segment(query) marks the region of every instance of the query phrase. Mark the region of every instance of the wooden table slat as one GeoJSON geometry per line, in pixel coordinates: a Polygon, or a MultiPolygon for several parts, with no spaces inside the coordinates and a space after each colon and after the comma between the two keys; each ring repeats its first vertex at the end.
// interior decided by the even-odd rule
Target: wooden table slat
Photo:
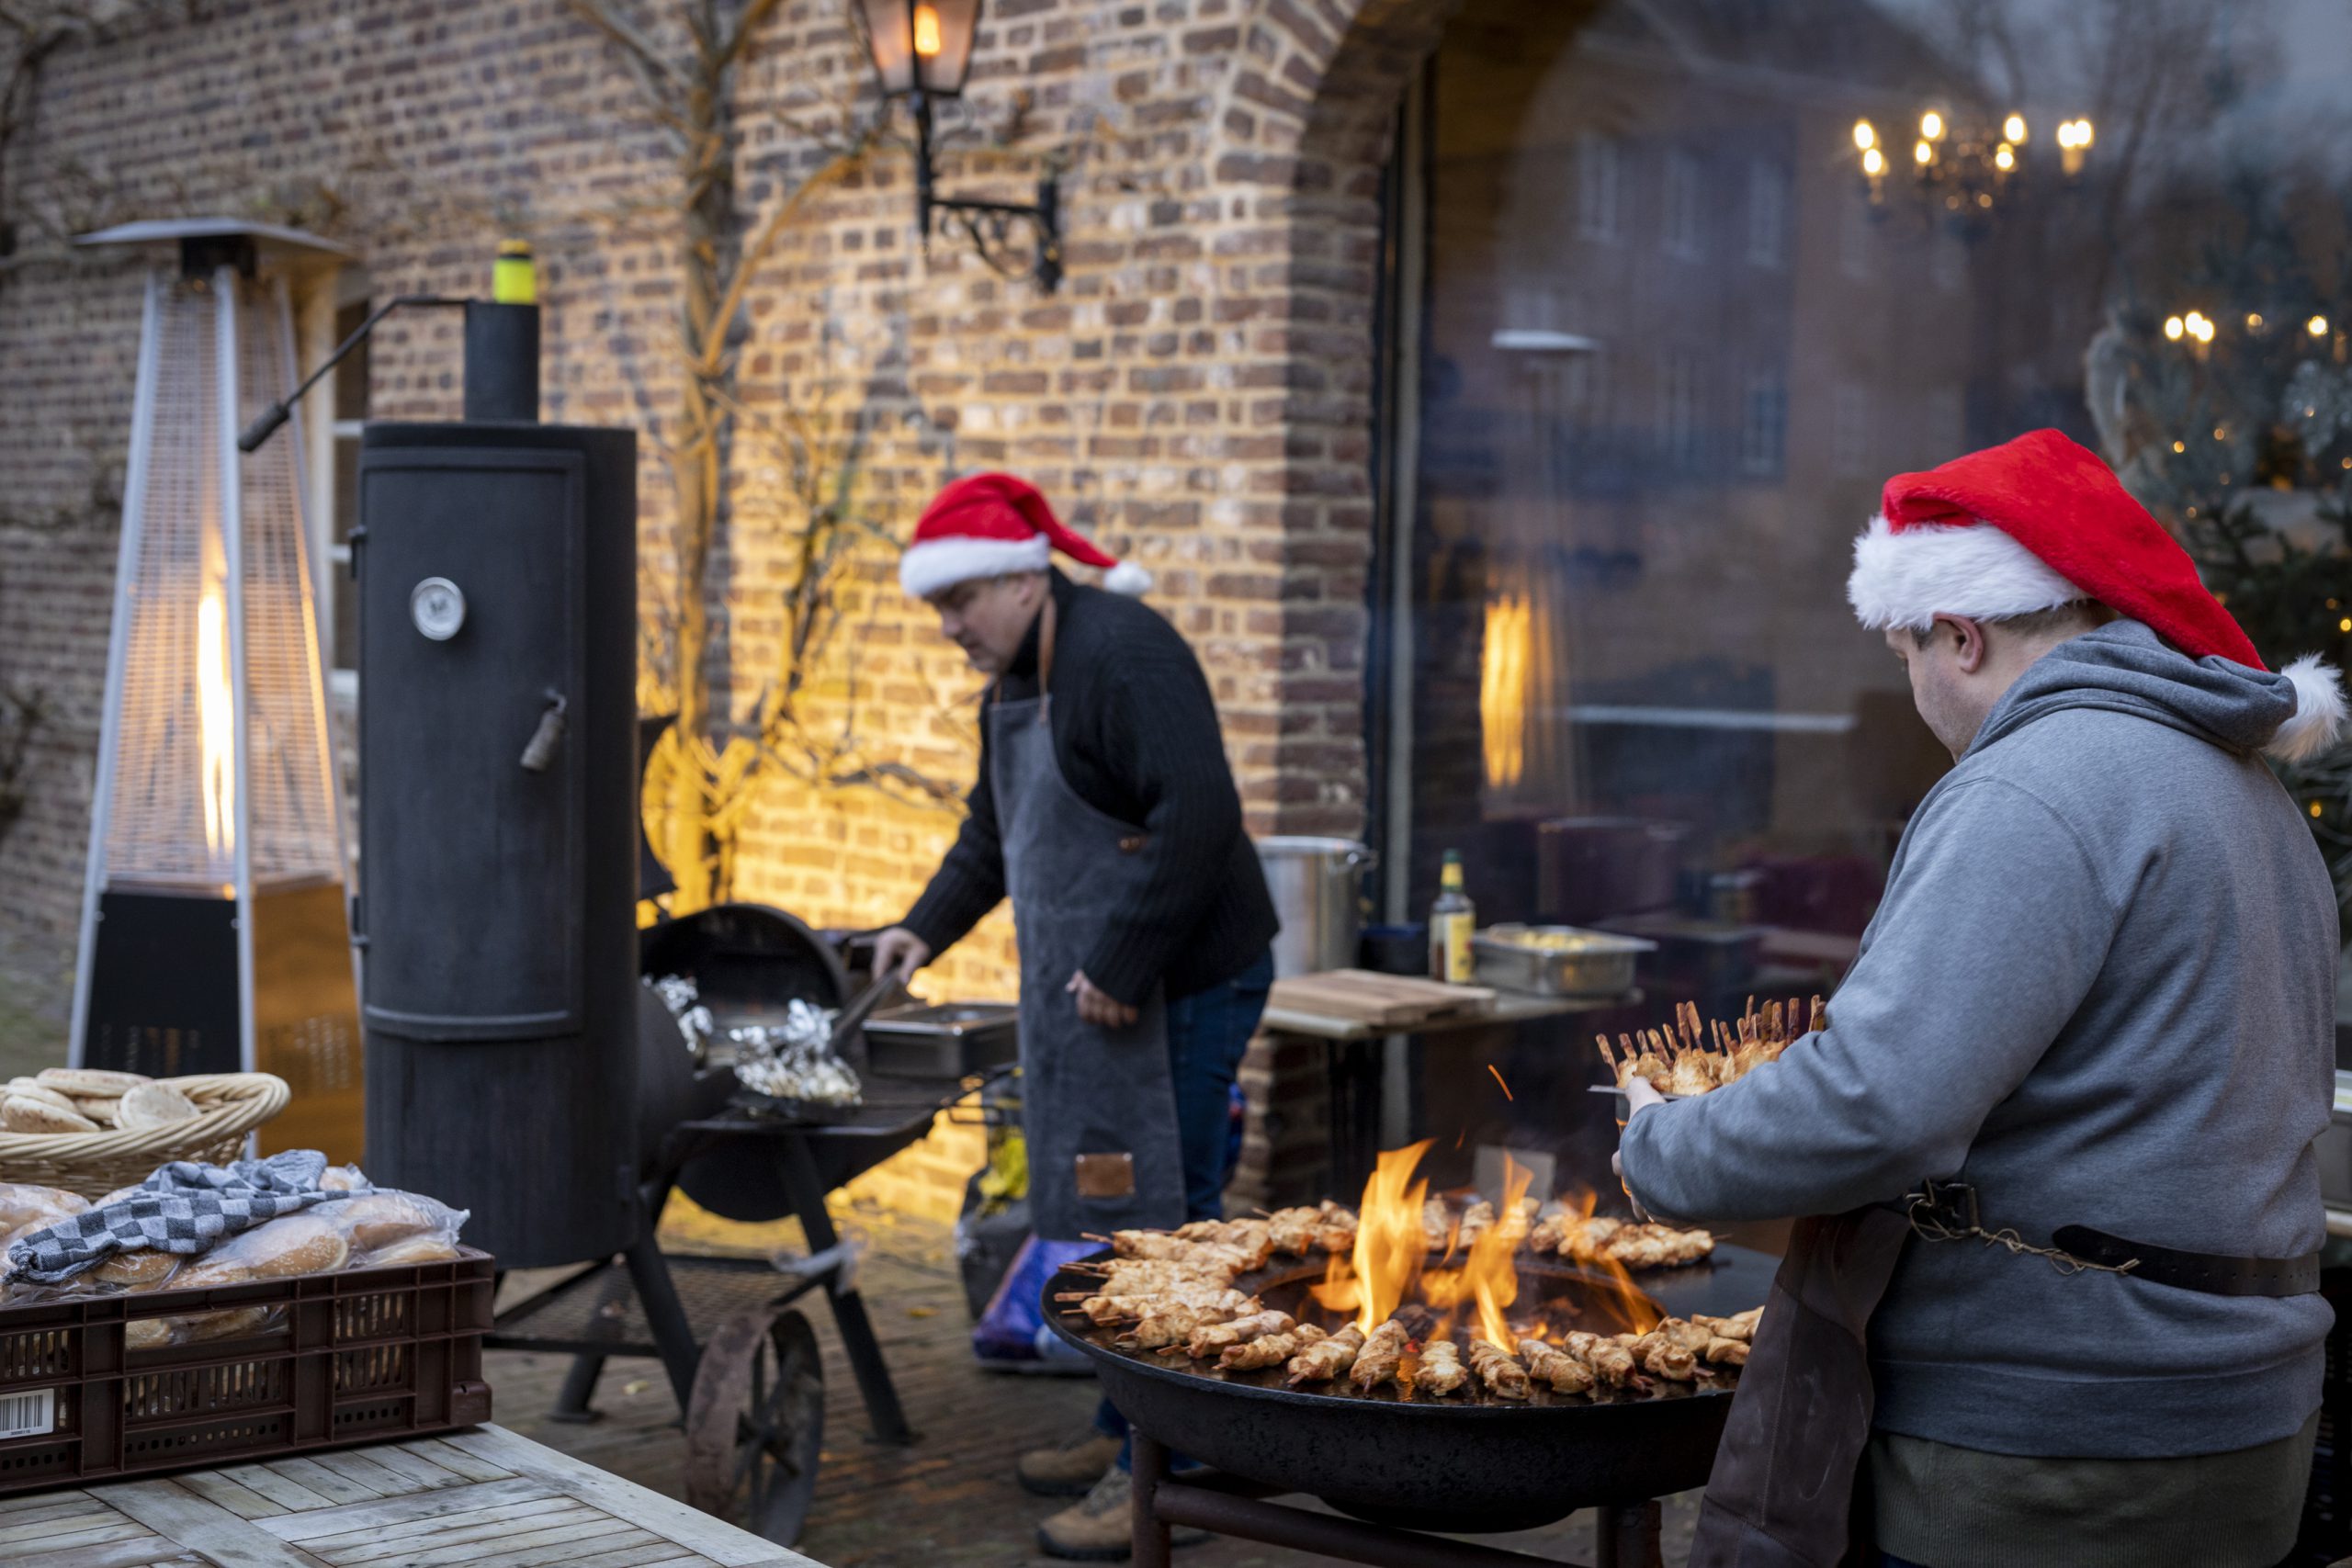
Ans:
{"type": "Polygon", "coordinates": [[[443,1528],[455,1529],[477,1520],[545,1512],[547,1507],[574,1502],[537,1480],[510,1478],[503,1481],[438,1489],[304,1514],[255,1521],[258,1528],[300,1545],[365,1531],[379,1530],[420,1520],[435,1520],[443,1528]]]}
{"type": "Polygon", "coordinates": [[[425,1457],[469,1481],[480,1482],[507,1479],[514,1474],[514,1471],[484,1460],[438,1437],[418,1440],[406,1446],[411,1451],[425,1457]]]}
{"type": "Polygon", "coordinates": [[[68,1522],[85,1517],[98,1523],[114,1517],[104,1503],[83,1493],[58,1501],[51,1507],[26,1510],[0,1517],[0,1546],[40,1539],[47,1533],[74,1527],[68,1522]]]}
{"type": "Polygon", "coordinates": [[[679,1501],[652,1493],[550,1450],[495,1426],[452,1436],[450,1443],[487,1463],[510,1465],[515,1472],[542,1479],[707,1558],[722,1568],[822,1568],[797,1553],[723,1523],[679,1501]]]}
{"type": "Polygon", "coordinates": [[[41,1492],[0,1499],[0,1523],[14,1522],[15,1516],[64,1506],[70,1503],[94,1501],[86,1491],[77,1489],[67,1491],[41,1492]]]}
{"type": "Polygon", "coordinates": [[[179,1476],[180,1483],[199,1495],[243,1518],[254,1519],[288,1513],[287,1507],[220,1472],[196,1472],[179,1476]]]}
{"type": "Polygon", "coordinates": [[[324,1469],[354,1484],[368,1487],[381,1496],[396,1496],[410,1494],[416,1484],[410,1477],[381,1463],[362,1450],[322,1450],[305,1456],[324,1469]]]}
{"type": "Polygon", "coordinates": [[[67,1520],[58,1527],[31,1527],[32,1533],[16,1537],[0,1547],[0,1558],[13,1562],[19,1551],[38,1548],[55,1551],[87,1545],[101,1545],[141,1538],[154,1539],[154,1532],[109,1510],[86,1520],[67,1520]]]}
{"type": "MultiPolygon", "coordinates": [[[[650,1555],[663,1544],[646,1532],[613,1517],[587,1511],[571,1522],[538,1529],[537,1520],[521,1521],[516,1529],[497,1539],[443,1547],[429,1531],[419,1529],[413,1538],[421,1550],[400,1559],[401,1568],[450,1568],[460,1563],[481,1568],[526,1568],[526,1564],[561,1562],[588,1550],[602,1551],[634,1543],[650,1555]],[[592,1549],[582,1542],[595,1542],[592,1549]]],[[[331,1554],[322,1554],[331,1562],[341,1561],[331,1554]]]]}
{"type": "Polygon", "coordinates": [[[384,1494],[373,1486],[349,1478],[325,1467],[308,1455],[266,1462],[266,1468],[282,1478],[293,1481],[322,1497],[332,1506],[371,1501],[384,1494]]]}
{"type": "Polygon", "coordinates": [[[405,1478],[412,1487],[429,1490],[470,1483],[471,1479],[431,1460],[412,1444],[385,1443],[352,1451],[365,1454],[370,1461],[405,1478]]]}
{"type": "Polygon", "coordinates": [[[168,1479],[115,1483],[98,1489],[104,1502],[163,1536],[210,1560],[220,1568],[322,1568],[322,1560],[277,1540],[250,1523],[168,1479]]]}
{"type": "Polygon", "coordinates": [[[27,1556],[10,1556],[8,1568],[158,1568],[162,1565],[199,1562],[177,1544],[142,1529],[139,1538],[39,1552],[27,1556]]]}
{"type": "Polygon", "coordinates": [[[323,1538],[303,1542],[304,1549],[342,1564],[364,1564],[389,1558],[406,1563],[407,1554],[420,1540],[435,1546],[493,1541],[544,1522],[591,1517],[610,1518],[571,1498],[551,1498],[511,1505],[489,1514],[470,1513],[465,1522],[447,1527],[435,1522],[393,1527],[356,1538],[345,1536],[323,1538]]]}
{"type": "Polygon", "coordinates": [[[676,1501],[492,1427],[450,1436],[228,1466],[172,1478],[128,1480],[11,1499],[0,1511],[0,1563],[8,1568],[819,1568],[807,1558],[701,1514],[676,1501]]]}
{"type": "Polygon", "coordinates": [[[225,1477],[289,1511],[301,1512],[333,1506],[331,1500],[302,1485],[281,1475],[265,1464],[255,1463],[231,1467],[209,1472],[225,1477]]]}

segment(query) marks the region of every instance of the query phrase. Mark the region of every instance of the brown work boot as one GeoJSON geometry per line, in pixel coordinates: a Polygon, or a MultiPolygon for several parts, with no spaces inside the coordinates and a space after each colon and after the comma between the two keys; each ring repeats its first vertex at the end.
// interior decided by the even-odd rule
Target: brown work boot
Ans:
{"type": "MultiPolygon", "coordinates": [[[[1132,1555],[1132,1477],[1128,1472],[1113,1469],[1078,1503],[1043,1521],[1037,1531],[1040,1548],[1047,1556],[1074,1561],[1125,1561],[1132,1555]]],[[[1179,1529],[1171,1531],[1172,1546],[1190,1546],[1209,1538],[1205,1530],[1179,1529]]]]}
{"type": "Polygon", "coordinates": [[[1123,1445],[1122,1439],[1103,1434],[1090,1423],[1057,1447],[1023,1452],[1016,1462],[1016,1477],[1024,1490],[1040,1496],[1085,1496],[1114,1464],[1123,1445]]]}

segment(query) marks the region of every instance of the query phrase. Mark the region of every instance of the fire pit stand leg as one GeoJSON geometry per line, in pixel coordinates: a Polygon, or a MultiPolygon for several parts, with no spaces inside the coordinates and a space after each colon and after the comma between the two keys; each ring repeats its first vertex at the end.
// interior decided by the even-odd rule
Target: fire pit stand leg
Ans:
{"type": "Polygon", "coordinates": [[[1157,1489],[1168,1477],[1167,1451],[1159,1442],[1136,1429],[1131,1435],[1133,1490],[1132,1511],[1132,1568],[1170,1568],[1172,1547],[1170,1527],[1158,1517],[1155,1504],[1157,1489]]]}
{"type": "Polygon", "coordinates": [[[1598,1568],[1662,1568],[1661,1505],[1654,1500],[1640,1504],[1619,1506],[1604,1506],[1597,1511],[1595,1534],[1598,1568]]]}

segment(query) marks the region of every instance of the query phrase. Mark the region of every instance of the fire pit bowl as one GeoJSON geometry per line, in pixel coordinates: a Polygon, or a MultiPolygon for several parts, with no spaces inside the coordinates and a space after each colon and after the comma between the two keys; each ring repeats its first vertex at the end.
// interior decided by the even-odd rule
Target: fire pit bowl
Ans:
{"type": "MultiPolygon", "coordinates": [[[[1064,1271],[1046,1285],[1046,1316],[1061,1337],[1093,1359],[1105,1395],[1134,1426],[1189,1458],[1264,1484],[1317,1496],[1342,1512],[1378,1524],[1448,1533],[1499,1532],[1538,1528],[1582,1507],[1642,1501],[1703,1484],[1730,1405],[1730,1389],[1668,1390],[1645,1397],[1558,1396],[1540,1388],[1530,1401],[1403,1399],[1394,1389],[1333,1393],[1285,1388],[1281,1369],[1238,1375],[1204,1371],[1183,1359],[1116,1349],[1111,1335],[1056,1311],[1059,1292],[1091,1289],[1089,1276],[1064,1271]]],[[[1720,1246],[1708,1262],[1640,1278],[1640,1287],[1667,1314],[1727,1314],[1760,1304],[1777,1263],[1746,1248],[1720,1246]]],[[[1274,1269],[1238,1283],[1286,1309],[1323,1270],[1320,1262],[1274,1269]]],[[[1572,1286],[1589,1278],[1568,1266],[1521,1260],[1521,1276],[1572,1286]]]]}

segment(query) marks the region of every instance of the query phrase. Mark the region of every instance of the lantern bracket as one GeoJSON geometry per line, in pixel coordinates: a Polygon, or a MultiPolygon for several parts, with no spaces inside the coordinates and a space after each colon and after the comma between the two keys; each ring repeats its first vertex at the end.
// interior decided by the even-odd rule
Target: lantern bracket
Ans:
{"type": "Polygon", "coordinates": [[[1038,180],[1036,201],[1027,204],[944,197],[936,194],[933,164],[933,127],[930,95],[918,91],[912,95],[917,133],[915,173],[919,232],[926,250],[934,229],[934,214],[944,215],[945,230],[962,232],[981,262],[1001,276],[1015,280],[1027,276],[1045,293],[1053,293],[1063,275],[1057,182],[1051,174],[1038,180]],[[1012,244],[1015,229],[1026,225],[1032,240],[1025,251],[1012,244]]]}

